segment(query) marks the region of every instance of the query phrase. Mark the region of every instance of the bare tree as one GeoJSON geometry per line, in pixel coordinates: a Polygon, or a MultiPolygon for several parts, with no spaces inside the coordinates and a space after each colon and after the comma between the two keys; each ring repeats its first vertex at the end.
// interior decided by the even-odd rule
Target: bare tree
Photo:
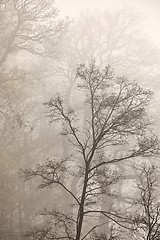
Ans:
{"type": "Polygon", "coordinates": [[[35,169],[23,170],[26,180],[39,176],[42,182],[39,185],[40,189],[53,186],[63,188],[74,199],[74,214],[70,216],[57,210],[56,214],[52,212],[52,219],[48,224],[53,226],[44,232],[44,228],[38,231],[38,235],[34,235],[35,238],[46,239],[50,238],[50,233],[52,233],[52,239],[76,239],[76,240],[88,238],[92,231],[99,227],[97,220],[102,216],[106,218],[106,223],[110,222],[114,222],[118,225],[131,228],[125,224],[132,224],[128,217],[126,217],[114,210],[114,207],[106,211],[101,210],[100,205],[104,193],[108,194],[108,187],[117,183],[122,177],[116,169],[116,165],[120,162],[139,157],[145,157],[157,155],[159,152],[159,143],[157,137],[152,134],[151,128],[152,122],[147,116],[146,109],[152,94],[149,90],[144,90],[135,82],[131,82],[124,77],[117,77],[111,67],[107,66],[102,70],[96,66],[94,60],[88,66],[82,65],[78,66],[76,73],[78,80],[77,88],[80,90],[81,94],[76,93],[75,99],[79,96],[81,104],[85,104],[89,113],[84,125],[82,123],[83,111],[75,111],[73,107],[67,108],[62,97],[58,95],[52,98],[49,102],[45,103],[49,110],[50,122],[58,122],[62,130],[61,134],[67,137],[69,143],[72,148],[68,156],[64,159],[58,159],[50,160],[45,164],[40,164],[35,169]],[[76,194],[70,190],[70,182],[76,175],[80,179],[77,185],[76,194]],[[120,152],[115,157],[114,152],[116,148],[125,144],[129,147],[127,152],[120,152]],[[63,226],[57,227],[57,215],[64,214],[58,222],[63,222],[63,226]],[[72,231],[69,230],[70,224],[67,223],[68,217],[72,223],[72,231]],[[62,177],[65,172],[65,179],[62,177]],[[87,225],[88,220],[90,224],[87,225]]]}
{"type": "MultiPolygon", "coordinates": [[[[124,74],[124,75],[132,78],[132,76],[147,87],[152,88],[156,93],[158,89],[153,86],[155,83],[155,72],[159,71],[156,64],[159,60],[158,54],[159,50],[152,45],[146,37],[142,29],[143,23],[142,18],[142,14],[137,13],[134,9],[123,8],[115,12],[110,11],[109,9],[90,11],[89,10],[81,13],[79,18],[73,21],[68,30],[68,35],[64,42],[64,52],[63,56],[58,63],[58,71],[61,76],[61,80],[60,82],[62,91],[66,91],[66,96],[64,96],[65,103],[69,107],[72,100],[72,93],[76,83],[74,73],[77,64],[82,62],[87,64],[91,59],[96,58],[96,62],[102,67],[107,63],[111,63],[117,71],[124,74]],[[157,69],[154,73],[153,69],[157,69]]],[[[104,194],[101,208],[107,211],[113,203],[113,199],[111,197],[104,194]]],[[[79,180],[76,176],[72,182],[72,188],[74,192],[76,188],[79,180]]],[[[83,116],[84,120],[88,118],[89,111],[86,106],[77,106],[79,107],[85,108],[85,112],[83,116]]],[[[98,229],[101,232],[107,232],[109,227],[107,224],[98,229]]],[[[65,139],[62,136],[65,152],[68,146],[65,139]]],[[[122,164],[118,166],[121,170],[125,171],[126,166],[122,164]]],[[[119,184],[119,196],[122,187],[119,184]]],[[[122,146],[120,146],[120,151],[122,151],[122,146]]],[[[152,109],[156,109],[152,105],[152,109]]],[[[127,200],[123,199],[124,203],[127,200]]],[[[116,152],[119,152],[118,148],[116,152]]],[[[100,220],[103,221],[102,217],[100,220]]]]}
{"type": "Polygon", "coordinates": [[[158,188],[159,186],[159,166],[154,164],[149,164],[143,163],[145,164],[138,165],[134,165],[134,168],[137,172],[137,178],[134,182],[134,189],[136,193],[133,197],[132,199],[132,203],[129,208],[134,220],[134,222],[137,226],[136,231],[133,231],[131,235],[129,236],[135,239],[154,240],[158,240],[160,236],[160,204],[158,188]]]}

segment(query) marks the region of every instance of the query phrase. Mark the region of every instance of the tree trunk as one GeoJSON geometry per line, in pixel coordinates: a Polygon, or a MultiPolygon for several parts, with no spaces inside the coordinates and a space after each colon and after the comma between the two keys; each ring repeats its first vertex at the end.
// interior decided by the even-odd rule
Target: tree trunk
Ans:
{"type": "Polygon", "coordinates": [[[82,229],[83,222],[84,212],[84,208],[85,200],[86,192],[88,181],[88,173],[89,167],[87,163],[86,168],[86,170],[85,175],[83,188],[82,193],[81,200],[78,212],[77,221],[76,237],[76,240],[80,240],[81,233],[82,229]]]}

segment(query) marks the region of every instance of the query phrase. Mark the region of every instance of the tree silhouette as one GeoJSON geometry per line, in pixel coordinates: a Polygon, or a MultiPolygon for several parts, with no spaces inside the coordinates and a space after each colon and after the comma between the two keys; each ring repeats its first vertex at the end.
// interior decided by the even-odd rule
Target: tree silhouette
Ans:
{"type": "Polygon", "coordinates": [[[55,186],[64,189],[73,199],[73,204],[74,210],[73,214],[67,214],[57,209],[51,212],[46,210],[44,215],[52,217],[46,222],[46,226],[35,230],[30,234],[35,238],[46,239],[52,237],[54,239],[76,239],[76,240],[88,238],[92,231],[99,227],[97,220],[102,216],[106,218],[106,223],[113,222],[128,229],[132,228],[132,222],[129,218],[124,216],[113,207],[106,211],[101,210],[100,205],[104,193],[112,195],[108,190],[108,186],[112,186],[122,179],[122,176],[116,168],[116,164],[140,157],[156,156],[159,152],[159,145],[158,138],[152,134],[151,128],[152,122],[147,116],[146,108],[152,95],[150,91],[142,89],[136,82],[131,82],[124,77],[119,77],[115,75],[113,70],[109,65],[100,70],[93,61],[87,66],[82,64],[78,66],[76,72],[77,82],[77,88],[81,92],[76,94],[75,99],[79,98],[79,104],[85,104],[89,113],[84,125],[82,123],[83,111],[75,111],[73,107],[68,108],[65,104],[63,97],[58,94],[45,104],[48,107],[50,122],[57,124],[61,130],[61,134],[68,139],[71,150],[66,159],[48,159],[47,164],[39,164],[33,169],[27,169],[23,171],[26,180],[36,177],[40,177],[41,181],[38,188],[43,188],[55,186]],[[75,194],[70,189],[71,180],[76,176],[80,177],[75,194]],[[115,158],[114,152],[116,148],[123,145],[127,145],[129,150],[118,153],[115,158]],[[62,176],[65,172],[65,177],[62,176]]]}

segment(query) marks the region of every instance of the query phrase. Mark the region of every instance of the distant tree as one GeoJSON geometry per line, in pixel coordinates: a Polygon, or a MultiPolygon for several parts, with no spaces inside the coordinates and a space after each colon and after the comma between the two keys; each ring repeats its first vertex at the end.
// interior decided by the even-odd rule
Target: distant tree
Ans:
{"type": "MultiPolygon", "coordinates": [[[[0,172],[1,177],[0,184],[0,216],[1,220],[0,233],[2,239],[18,239],[22,238],[23,232],[28,223],[34,217],[34,203],[31,199],[34,197],[31,191],[31,187],[25,188],[24,184],[18,177],[18,168],[28,165],[35,153],[37,160],[40,150],[44,152],[40,146],[35,136],[39,134],[35,130],[33,133],[33,118],[36,122],[38,116],[34,113],[40,104],[37,104],[36,92],[41,88],[41,83],[38,78],[38,74],[32,72],[36,69],[37,72],[38,65],[42,58],[50,57],[54,59],[59,55],[59,44],[61,37],[65,30],[68,24],[68,20],[63,20],[59,18],[58,13],[53,0],[1,0],[0,3],[0,103],[0,146],[1,150],[0,157],[0,163],[1,167],[0,172]],[[37,80],[38,84],[34,87],[33,82],[37,80]],[[25,203],[28,201],[32,201],[33,205],[25,203]]],[[[39,107],[38,113],[41,111],[39,107]]]]}
{"type": "Polygon", "coordinates": [[[84,124],[82,120],[83,112],[74,110],[74,106],[67,107],[62,97],[58,94],[49,101],[45,103],[49,110],[49,115],[51,123],[56,122],[62,130],[61,134],[68,139],[68,143],[72,148],[65,159],[48,159],[47,163],[38,165],[33,169],[27,169],[23,171],[26,180],[36,177],[40,178],[39,188],[46,188],[54,186],[55,188],[64,189],[73,199],[73,205],[74,209],[73,213],[67,213],[56,208],[53,210],[47,210],[42,214],[47,217],[44,226],[32,231],[31,236],[38,239],[46,239],[50,238],[55,239],[87,239],[95,229],[99,229],[99,218],[105,217],[107,223],[114,223],[120,226],[131,228],[132,222],[129,218],[124,216],[112,206],[107,212],[100,208],[103,194],[108,194],[112,196],[113,192],[108,191],[108,187],[115,185],[122,177],[116,167],[116,164],[140,157],[156,156],[159,152],[159,143],[157,137],[152,134],[151,128],[152,122],[147,116],[146,110],[152,94],[149,90],[144,90],[135,82],[131,82],[124,77],[117,77],[111,67],[107,66],[101,70],[93,61],[87,66],[83,65],[79,65],[76,71],[76,75],[78,79],[77,89],[81,91],[79,94],[76,90],[76,96],[73,96],[73,100],[78,98],[81,103],[88,109],[88,116],[84,124]],[[76,190],[73,192],[70,188],[70,184],[76,175],[79,179],[76,190]],[[125,152],[118,152],[115,158],[114,152],[116,148],[123,145],[127,145],[129,149],[125,152]]]}
{"type": "Polygon", "coordinates": [[[60,20],[56,19],[58,12],[54,5],[54,1],[48,0],[26,0],[28,1],[20,0],[3,0],[0,4],[0,38],[0,51],[1,55],[0,62],[0,66],[4,63],[8,55],[18,50],[23,50],[28,51],[34,54],[37,54],[42,56],[50,54],[49,50],[55,54],[55,50],[54,45],[60,35],[66,26],[66,22],[64,20],[60,20]]]}
{"type": "MultiPolygon", "coordinates": [[[[0,79],[0,84],[1,88],[0,95],[1,102],[0,109],[0,114],[6,122],[11,116],[13,112],[13,100],[17,96],[17,92],[23,83],[23,80],[27,78],[25,66],[20,65],[19,59],[25,56],[28,60],[26,65],[30,65],[33,60],[33,55],[37,56],[50,57],[54,58],[58,56],[59,52],[58,44],[62,35],[68,24],[67,20],[58,19],[58,11],[55,6],[54,1],[50,0],[2,0],[0,3],[0,79]]],[[[21,114],[19,112],[14,115],[19,116],[20,121],[21,114]]],[[[38,62],[37,57],[35,62],[38,62]]],[[[19,98],[19,91],[18,96],[19,98]]]]}

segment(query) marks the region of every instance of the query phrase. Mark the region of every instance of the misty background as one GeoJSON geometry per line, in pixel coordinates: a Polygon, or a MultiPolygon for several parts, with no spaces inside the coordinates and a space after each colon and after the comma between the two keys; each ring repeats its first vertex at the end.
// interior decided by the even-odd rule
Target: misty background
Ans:
{"type": "MultiPolygon", "coordinates": [[[[160,30],[159,26],[160,20],[160,1],[143,0],[139,1],[103,0],[83,0],[79,1],[69,0],[46,1],[40,0],[0,0],[0,97],[1,101],[0,106],[0,209],[0,239],[9,240],[26,239],[29,230],[42,225],[48,221],[41,213],[45,209],[59,208],[67,213],[77,211],[72,204],[71,197],[64,191],[60,191],[57,186],[53,188],[37,189],[40,180],[36,178],[30,181],[25,181],[22,173],[23,169],[33,168],[38,164],[44,164],[48,159],[61,158],[66,158],[74,152],[74,148],[60,132],[66,125],[55,123],[51,124],[48,115],[48,110],[45,103],[58,93],[64,98],[67,107],[73,106],[79,114],[82,126],[85,126],[85,122],[88,116],[88,111],[83,104],[84,97],[82,93],[77,90],[76,69],[79,64],[89,64],[93,59],[100,69],[109,64],[114,69],[116,76],[124,76],[130,80],[138,82],[142,88],[153,91],[153,96],[147,108],[147,112],[153,120],[152,128],[158,136],[160,132],[160,30]]],[[[115,188],[119,195],[116,206],[125,208],[128,196],[133,194],[130,187],[126,187],[126,183],[122,181],[115,188]]],[[[96,209],[110,209],[113,204],[113,198],[109,195],[103,196],[96,209]]],[[[79,188],[79,178],[73,177],[66,181],[71,191],[77,193],[79,188]]],[[[121,163],[118,168],[121,172],[128,173],[130,178],[132,174],[131,167],[121,163]]],[[[128,151],[127,147],[122,145],[115,149],[108,150],[114,155],[128,151]]],[[[146,162],[153,162],[159,165],[159,159],[156,155],[151,158],[145,158],[146,162]]],[[[109,232],[110,222],[100,228],[100,232],[104,233],[109,232]]],[[[46,237],[30,235],[31,239],[59,239],[55,237],[46,237]]],[[[81,156],[76,155],[78,162],[81,156]]],[[[121,239],[126,239],[122,234],[121,239]]],[[[117,238],[105,238],[110,240],[117,238]]],[[[136,161],[142,162],[141,158],[136,161]]],[[[93,223],[98,221],[93,219],[93,223]]],[[[102,218],[101,223],[105,223],[102,218]]],[[[77,166],[75,161],[75,170],[77,166]]],[[[133,239],[137,237],[132,235],[133,239]]]]}

